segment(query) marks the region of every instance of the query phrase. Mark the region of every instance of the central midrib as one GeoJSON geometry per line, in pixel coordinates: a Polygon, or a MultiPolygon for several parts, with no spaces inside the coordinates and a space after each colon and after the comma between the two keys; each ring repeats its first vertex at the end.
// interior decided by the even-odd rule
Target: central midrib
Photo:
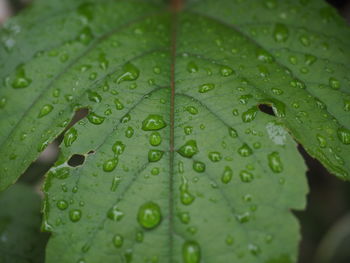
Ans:
{"type": "Polygon", "coordinates": [[[175,100],[175,75],[176,53],[177,32],[178,20],[178,12],[183,4],[183,0],[171,0],[171,10],[172,14],[171,21],[171,65],[170,72],[171,70],[170,79],[171,92],[170,97],[170,126],[169,149],[169,211],[169,233],[168,231],[169,239],[169,263],[171,263],[173,259],[173,224],[174,202],[173,198],[174,186],[174,138],[175,100]]]}

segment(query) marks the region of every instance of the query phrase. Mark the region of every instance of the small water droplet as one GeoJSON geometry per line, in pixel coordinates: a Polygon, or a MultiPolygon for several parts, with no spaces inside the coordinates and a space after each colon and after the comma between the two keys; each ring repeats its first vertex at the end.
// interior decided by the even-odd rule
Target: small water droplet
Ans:
{"type": "Polygon", "coordinates": [[[123,110],[124,108],[124,106],[120,100],[116,98],[114,101],[115,106],[117,110],[123,110]]]}
{"type": "Polygon", "coordinates": [[[203,173],[205,171],[206,167],[204,163],[199,161],[194,161],[193,164],[193,168],[196,172],[201,173],[203,173]]]}
{"type": "Polygon", "coordinates": [[[152,132],[150,136],[149,141],[152,146],[157,146],[161,144],[162,140],[161,135],[160,136],[159,132],[152,132]]]}
{"type": "Polygon", "coordinates": [[[20,64],[16,69],[15,77],[12,83],[12,87],[15,89],[19,89],[28,87],[31,84],[32,80],[26,76],[25,69],[24,70],[24,65],[20,64]]]}
{"type": "Polygon", "coordinates": [[[124,143],[120,141],[116,141],[112,147],[113,152],[117,155],[119,155],[123,153],[125,149],[125,147],[126,147],[124,143]]]}
{"type": "Polygon", "coordinates": [[[196,107],[192,106],[188,106],[184,109],[186,109],[186,111],[193,115],[199,114],[198,113],[198,109],[196,107]]]}
{"type": "Polygon", "coordinates": [[[114,235],[113,239],[113,243],[116,248],[118,248],[122,247],[124,240],[123,236],[119,234],[115,234],[117,235],[114,235]]]}
{"type": "Polygon", "coordinates": [[[243,170],[242,170],[239,175],[240,175],[241,181],[247,183],[251,182],[251,180],[252,182],[254,178],[253,174],[250,173],[250,172],[243,170]]]}
{"type": "Polygon", "coordinates": [[[285,25],[278,23],[277,25],[276,23],[273,34],[275,41],[280,43],[282,42],[286,42],[288,40],[289,36],[289,31],[287,27],[285,25]]]}
{"type": "Polygon", "coordinates": [[[272,152],[272,153],[268,155],[268,164],[271,170],[276,173],[281,173],[283,170],[283,165],[278,152],[272,152]]]}
{"type": "Polygon", "coordinates": [[[43,106],[40,111],[38,115],[38,118],[41,118],[47,115],[52,111],[54,107],[50,104],[47,104],[43,106]]]}
{"type": "Polygon", "coordinates": [[[230,76],[235,73],[233,69],[231,67],[227,66],[221,66],[220,70],[220,74],[224,77],[226,77],[230,76]]]}
{"type": "Polygon", "coordinates": [[[162,157],[164,153],[163,151],[157,150],[149,150],[148,154],[148,158],[149,162],[158,162],[162,157]]]}
{"type": "Polygon", "coordinates": [[[338,80],[335,78],[331,77],[330,79],[329,77],[329,84],[332,89],[338,89],[340,88],[340,84],[339,80],[338,80]]]}
{"type": "Polygon", "coordinates": [[[200,85],[198,89],[199,93],[206,93],[214,89],[215,88],[215,84],[209,83],[205,84],[202,84],[201,87],[200,85]]]}
{"type": "Polygon", "coordinates": [[[222,175],[221,180],[224,184],[228,184],[231,180],[233,175],[233,173],[232,169],[228,166],[226,166],[222,175]]]}
{"type": "Polygon", "coordinates": [[[253,152],[251,148],[245,143],[239,148],[238,147],[238,152],[242,157],[246,157],[250,156],[253,152]]]}
{"type": "Polygon", "coordinates": [[[196,63],[192,61],[190,61],[189,63],[188,61],[187,67],[187,71],[191,73],[195,73],[198,72],[198,67],[196,63]]]}
{"type": "Polygon", "coordinates": [[[124,217],[124,213],[116,206],[118,205],[113,206],[110,210],[109,208],[109,211],[107,213],[107,217],[112,220],[115,221],[119,221],[124,217]]]}
{"type": "Polygon", "coordinates": [[[222,157],[221,153],[217,152],[210,152],[208,155],[209,159],[213,162],[219,162],[222,158],[222,157]]]}
{"type": "Polygon", "coordinates": [[[98,103],[102,101],[102,98],[98,93],[93,91],[89,91],[88,94],[88,98],[90,101],[98,103]]]}
{"type": "Polygon", "coordinates": [[[64,210],[68,208],[68,202],[64,200],[59,200],[56,205],[57,205],[57,206],[60,210],[64,210]]]}
{"type": "Polygon", "coordinates": [[[256,117],[258,109],[258,107],[254,106],[253,107],[242,113],[242,118],[243,122],[247,123],[253,121],[256,117]]]}
{"type": "Polygon", "coordinates": [[[64,138],[64,143],[66,147],[70,147],[77,138],[77,130],[73,127],[71,128],[65,133],[64,138]]]}
{"type": "Polygon", "coordinates": [[[125,136],[128,138],[131,138],[134,134],[134,129],[133,128],[129,126],[126,130],[125,132],[125,136]]]}

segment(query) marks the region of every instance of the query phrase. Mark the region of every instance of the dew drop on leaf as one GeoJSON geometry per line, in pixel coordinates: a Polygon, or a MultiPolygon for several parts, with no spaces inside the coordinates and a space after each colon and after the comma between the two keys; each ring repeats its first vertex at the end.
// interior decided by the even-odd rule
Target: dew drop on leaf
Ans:
{"type": "Polygon", "coordinates": [[[240,175],[241,181],[247,183],[248,183],[252,181],[253,181],[254,177],[252,173],[248,172],[249,171],[242,170],[239,175],[240,175]]]}
{"type": "Polygon", "coordinates": [[[112,172],[116,167],[118,163],[118,158],[113,158],[108,160],[103,163],[103,170],[106,172],[112,172]]]}
{"type": "Polygon", "coordinates": [[[124,217],[124,213],[118,208],[118,206],[114,205],[116,206],[114,206],[110,209],[109,210],[107,213],[107,217],[113,221],[119,221],[124,217]]]}
{"type": "Polygon", "coordinates": [[[268,155],[268,164],[271,170],[276,173],[281,173],[283,170],[283,165],[278,152],[274,152],[268,155]]]}
{"type": "Polygon", "coordinates": [[[184,263],[199,263],[201,259],[201,253],[199,244],[195,241],[186,241],[183,245],[182,250],[184,263]]]}
{"type": "Polygon", "coordinates": [[[64,143],[66,147],[68,147],[72,145],[73,143],[77,138],[77,130],[73,127],[71,128],[65,133],[64,138],[64,143]]]}
{"type": "Polygon", "coordinates": [[[342,127],[337,130],[338,137],[343,144],[348,145],[350,144],[350,130],[344,127],[342,127]]]}
{"type": "Polygon", "coordinates": [[[152,229],[159,225],[162,217],[161,212],[159,205],[153,202],[148,202],[139,207],[137,218],[139,224],[144,228],[148,229],[152,229]]]}
{"type": "Polygon", "coordinates": [[[119,155],[123,153],[125,149],[126,146],[125,145],[122,141],[117,141],[113,144],[112,148],[113,152],[117,155],[119,155]]]}
{"type": "Polygon", "coordinates": [[[115,234],[117,235],[114,235],[113,240],[113,245],[117,248],[119,248],[123,246],[124,240],[123,236],[119,234],[115,234]]]}
{"type": "Polygon", "coordinates": [[[164,153],[163,151],[157,150],[149,150],[148,154],[148,158],[149,162],[158,162],[162,157],[164,153]]]}
{"type": "Polygon", "coordinates": [[[159,132],[154,132],[152,133],[151,134],[149,140],[150,144],[153,146],[157,146],[161,144],[162,140],[161,135],[160,136],[159,132]]]}
{"type": "Polygon", "coordinates": [[[195,140],[189,140],[182,146],[180,148],[177,152],[182,156],[187,158],[191,158],[196,154],[198,153],[198,149],[197,144],[195,140]]]}
{"type": "Polygon", "coordinates": [[[196,172],[201,173],[203,173],[205,171],[206,167],[204,163],[199,161],[194,161],[193,164],[193,168],[196,172]]]}
{"type": "Polygon", "coordinates": [[[51,104],[47,104],[43,106],[40,111],[38,115],[38,118],[41,118],[47,115],[53,110],[53,106],[51,104]]]}
{"type": "Polygon", "coordinates": [[[228,166],[227,165],[224,169],[224,170],[222,174],[221,179],[222,183],[227,184],[230,182],[233,176],[233,172],[231,168],[228,166]]]}
{"type": "Polygon", "coordinates": [[[281,42],[286,42],[288,40],[289,36],[289,31],[287,27],[283,24],[278,23],[277,25],[276,23],[273,34],[275,41],[280,43],[281,42]]]}
{"type": "Polygon", "coordinates": [[[105,119],[105,117],[100,116],[92,112],[87,116],[87,117],[90,123],[97,125],[99,125],[103,123],[105,119]]]}
{"type": "Polygon", "coordinates": [[[142,123],[142,129],[145,131],[150,131],[159,130],[167,126],[162,116],[154,114],[150,114],[142,123]]]}
{"type": "Polygon", "coordinates": [[[69,217],[72,222],[78,222],[81,218],[82,214],[81,210],[77,209],[72,209],[74,210],[70,210],[69,213],[69,217]]]}
{"type": "Polygon", "coordinates": [[[238,149],[238,151],[239,155],[243,157],[247,157],[251,155],[253,152],[251,148],[245,143],[238,149]]]}
{"type": "Polygon", "coordinates": [[[140,70],[134,65],[130,63],[128,63],[123,66],[123,71],[124,71],[116,80],[117,83],[119,84],[125,81],[134,81],[138,79],[140,72],[140,70]]]}
{"type": "Polygon", "coordinates": [[[199,93],[206,93],[214,89],[215,87],[215,85],[211,83],[206,83],[208,84],[202,84],[201,87],[200,85],[198,89],[199,93]]]}

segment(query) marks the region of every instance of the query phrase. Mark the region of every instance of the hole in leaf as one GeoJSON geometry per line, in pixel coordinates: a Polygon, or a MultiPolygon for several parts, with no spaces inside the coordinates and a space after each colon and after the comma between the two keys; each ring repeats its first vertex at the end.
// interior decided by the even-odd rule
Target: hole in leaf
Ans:
{"type": "Polygon", "coordinates": [[[75,111],[75,114],[66,129],[67,131],[70,128],[79,121],[86,117],[89,113],[89,109],[87,108],[80,108],[75,111]]]}
{"type": "Polygon", "coordinates": [[[80,154],[76,154],[72,155],[70,159],[68,161],[68,165],[72,167],[76,167],[81,165],[83,164],[85,160],[85,156],[80,154]]]}
{"type": "Polygon", "coordinates": [[[259,104],[258,107],[260,111],[272,116],[276,116],[273,110],[272,106],[265,104],[259,104]]]}
{"type": "Polygon", "coordinates": [[[89,155],[97,153],[93,150],[90,150],[88,153],[89,155]]]}

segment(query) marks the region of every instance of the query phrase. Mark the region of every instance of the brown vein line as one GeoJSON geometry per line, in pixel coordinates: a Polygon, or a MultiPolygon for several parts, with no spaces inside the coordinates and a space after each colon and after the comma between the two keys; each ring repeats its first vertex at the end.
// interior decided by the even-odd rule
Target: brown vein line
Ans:
{"type": "Polygon", "coordinates": [[[175,138],[174,133],[175,97],[175,74],[176,52],[177,30],[177,26],[178,22],[177,13],[180,9],[182,5],[182,0],[172,0],[171,3],[172,16],[171,29],[172,34],[171,41],[171,65],[170,72],[171,70],[170,82],[171,86],[170,105],[170,123],[169,156],[169,233],[168,231],[169,239],[169,262],[172,262],[173,256],[173,233],[174,231],[173,226],[174,206],[173,202],[174,182],[174,138],[175,138]]]}

